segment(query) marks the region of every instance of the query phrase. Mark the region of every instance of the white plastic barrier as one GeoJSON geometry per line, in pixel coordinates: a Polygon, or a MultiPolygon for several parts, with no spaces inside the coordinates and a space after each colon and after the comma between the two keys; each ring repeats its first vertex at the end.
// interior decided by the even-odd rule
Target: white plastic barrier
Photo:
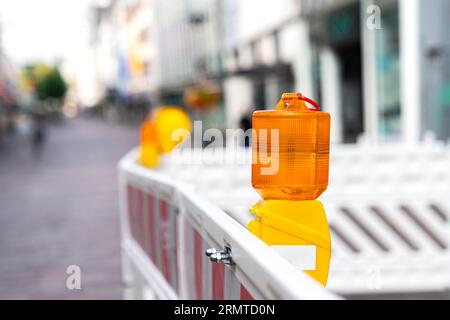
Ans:
{"type": "MultiPolygon", "coordinates": [[[[269,299],[333,299],[338,298],[307,276],[296,269],[226,213],[208,201],[194,188],[182,182],[191,173],[196,172],[194,167],[185,166],[175,173],[181,175],[174,179],[168,175],[144,168],[136,163],[137,154],[136,150],[126,155],[119,164],[119,180],[121,213],[123,276],[126,287],[125,294],[127,298],[142,299],[269,299]],[[229,266],[222,263],[212,263],[204,253],[207,248],[223,249],[225,245],[231,248],[233,265],[229,266]]],[[[216,176],[196,170],[198,181],[206,182],[210,177],[213,181],[216,176]]],[[[231,188],[233,182],[223,179],[224,184],[231,188]]],[[[222,194],[225,203],[228,195],[222,194]]]]}
{"type": "Polygon", "coordinates": [[[322,197],[332,230],[333,256],[331,263],[330,288],[342,294],[373,293],[397,293],[436,292],[449,291],[450,285],[450,147],[437,143],[428,142],[420,145],[393,145],[373,146],[369,145],[337,146],[331,150],[330,183],[329,190],[322,197]]]}
{"type": "MultiPolygon", "coordinates": [[[[428,142],[420,145],[336,145],[331,148],[329,188],[320,199],[324,204],[331,228],[332,238],[332,255],[328,288],[340,294],[363,294],[433,292],[450,290],[450,147],[434,142],[428,142]]],[[[197,193],[201,194],[245,226],[251,218],[247,209],[260,198],[251,186],[250,150],[240,149],[236,151],[207,149],[178,154],[166,159],[161,166],[161,172],[176,179],[188,183],[197,193]]]]}

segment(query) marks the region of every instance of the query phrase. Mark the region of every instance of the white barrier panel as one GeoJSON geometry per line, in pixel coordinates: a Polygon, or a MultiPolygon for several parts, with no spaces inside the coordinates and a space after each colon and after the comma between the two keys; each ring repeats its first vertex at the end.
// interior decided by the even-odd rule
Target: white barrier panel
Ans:
{"type": "Polygon", "coordinates": [[[133,151],[122,159],[119,165],[119,179],[121,215],[123,273],[127,298],[176,299],[313,299],[333,299],[338,298],[297,269],[273,250],[254,236],[249,231],[223,211],[206,200],[190,186],[168,176],[144,168],[136,163],[137,153],[133,151]],[[213,263],[205,254],[205,249],[212,248],[222,249],[226,246],[231,248],[233,264],[213,263]]]}
{"type": "MultiPolygon", "coordinates": [[[[340,294],[366,294],[433,292],[450,290],[450,147],[436,142],[428,142],[418,145],[333,145],[330,154],[330,187],[319,200],[323,203],[330,225],[332,241],[332,254],[328,288],[340,294]]],[[[164,174],[183,181],[218,206],[242,225],[246,225],[251,218],[247,209],[261,197],[251,188],[250,150],[240,149],[232,151],[207,149],[188,152],[183,159],[183,153],[163,159],[161,170],[164,174]]]]}

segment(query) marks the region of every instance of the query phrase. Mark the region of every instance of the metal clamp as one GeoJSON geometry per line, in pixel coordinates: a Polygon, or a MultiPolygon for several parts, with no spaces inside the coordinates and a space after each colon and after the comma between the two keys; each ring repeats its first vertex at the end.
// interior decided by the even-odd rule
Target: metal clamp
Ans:
{"type": "Polygon", "coordinates": [[[205,253],[210,259],[213,262],[217,263],[222,262],[227,265],[231,265],[233,263],[232,261],[231,248],[228,246],[224,246],[224,250],[218,250],[215,248],[211,248],[206,250],[205,253]]]}

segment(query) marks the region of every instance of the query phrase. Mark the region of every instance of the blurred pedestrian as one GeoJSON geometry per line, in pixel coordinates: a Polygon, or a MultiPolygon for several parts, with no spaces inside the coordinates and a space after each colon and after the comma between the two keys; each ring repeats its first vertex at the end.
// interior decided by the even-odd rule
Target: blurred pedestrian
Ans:
{"type": "MultiPolygon", "coordinates": [[[[252,129],[252,124],[251,117],[248,115],[244,115],[240,120],[240,125],[239,123],[240,129],[242,129],[246,134],[248,130],[252,129]]],[[[247,136],[244,140],[244,147],[250,147],[251,143],[251,136],[247,136]]]]}
{"type": "Polygon", "coordinates": [[[47,118],[45,112],[42,110],[37,110],[33,115],[33,119],[32,142],[32,147],[33,153],[36,157],[40,154],[44,144],[46,140],[46,126],[47,118]]]}

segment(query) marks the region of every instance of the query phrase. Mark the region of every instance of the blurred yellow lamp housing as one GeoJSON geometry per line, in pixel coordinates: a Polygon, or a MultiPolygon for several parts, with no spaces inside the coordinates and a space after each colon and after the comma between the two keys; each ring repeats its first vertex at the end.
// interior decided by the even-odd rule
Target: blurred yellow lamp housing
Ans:
{"type": "Polygon", "coordinates": [[[248,224],[248,230],[270,246],[284,245],[293,246],[313,246],[315,249],[315,266],[310,270],[304,271],[310,276],[325,286],[327,282],[331,255],[331,240],[329,228],[323,205],[317,200],[310,201],[262,200],[250,208],[250,212],[256,217],[248,224]]]}
{"type": "Polygon", "coordinates": [[[257,111],[253,113],[253,150],[252,173],[252,184],[255,189],[264,199],[307,200],[317,199],[326,189],[328,185],[330,128],[330,115],[325,112],[319,112],[319,106],[313,101],[297,93],[298,94],[284,94],[274,110],[257,111]],[[305,101],[314,105],[316,109],[311,109],[306,105],[305,101]]]}
{"type": "Polygon", "coordinates": [[[144,166],[152,168],[158,166],[158,158],[161,153],[167,153],[173,150],[183,139],[187,135],[182,133],[190,132],[192,127],[190,118],[188,114],[180,108],[171,106],[157,108],[144,123],[141,128],[141,139],[140,162],[144,166]],[[176,130],[183,130],[178,135],[176,130]]]}
{"type": "Polygon", "coordinates": [[[191,120],[188,114],[183,110],[177,107],[171,106],[167,106],[156,109],[154,115],[154,121],[155,123],[160,151],[163,153],[168,153],[179,144],[183,140],[178,137],[183,135],[174,134],[178,130],[182,130],[190,132],[192,127],[191,120]]]}

